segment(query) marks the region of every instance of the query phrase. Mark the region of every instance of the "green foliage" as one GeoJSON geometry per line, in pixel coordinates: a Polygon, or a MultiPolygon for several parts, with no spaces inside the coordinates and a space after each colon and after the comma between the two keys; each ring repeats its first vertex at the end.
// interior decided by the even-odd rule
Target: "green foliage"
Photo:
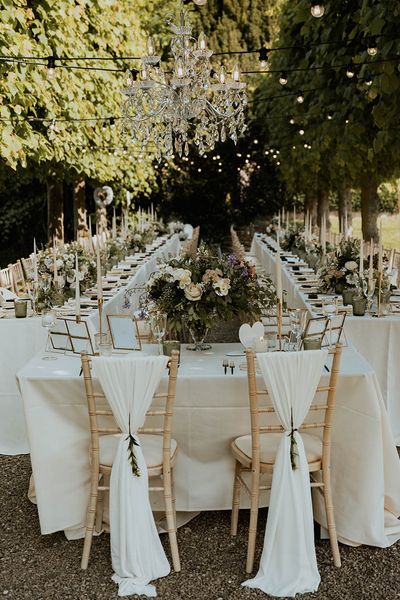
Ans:
{"type": "Polygon", "coordinates": [[[325,0],[325,17],[317,20],[310,15],[310,1],[302,0],[295,3],[287,1],[282,8],[278,46],[297,46],[284,52],[274,52],[271,57],[271,69],[299,68],[299,72],[289,73],[288,85],[283,88],[277,81],[279,74],[273,74],[263,81],[256,93],[256,113],[272,146],[281,148],[282,176],[291,190],[304,192],[333,189],[344,177],[358,187],[367,171],[381,182],[397,174],[399,169],[399,152],[398,117],[400,106],[400,74],[397,68],[397,60],[384,63],[379,61],[394,58],[399,51],[398,31],[400,23],[399,3],[384,1],[370,2],[359,0],[350,3],[346,0],[325,0]],[[367,37],[378,34],[379,53],[376,59],[367,55],[367,37]],[[369,65],[360,67],[353,79],[346,78],[346,65],[367,61],[369,65]],[[295,103],[295,95],[282,97],[289,92],[295,93],[304,89],[304,104],[295,103]],[[307,70],[311,67],[343,65],[341,69],[307,70]],[[374,76],[371,87],[365,85],[368,70],[374,76]],[[275,100],[265,100],[276,95],[281,97],[275,100]],[[304,143],[311,144],[311,150],[304,148],[304,143]],[[300,128],[305,130],[304,137],[299,134],[300,128]],[[288,122],[292,116],[294,123],[288,122]]]}

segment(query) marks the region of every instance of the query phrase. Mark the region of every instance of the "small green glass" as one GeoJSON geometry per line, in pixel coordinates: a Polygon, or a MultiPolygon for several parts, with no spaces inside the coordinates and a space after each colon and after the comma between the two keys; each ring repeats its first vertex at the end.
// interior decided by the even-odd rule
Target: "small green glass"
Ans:
{"type": "Polygon", "coordinates": [[[303,340],[303,344],[304,350],[317,350],[321,349],[322,339],[321,337],[309,337],[311,338],[306,338],[303,340]]]}

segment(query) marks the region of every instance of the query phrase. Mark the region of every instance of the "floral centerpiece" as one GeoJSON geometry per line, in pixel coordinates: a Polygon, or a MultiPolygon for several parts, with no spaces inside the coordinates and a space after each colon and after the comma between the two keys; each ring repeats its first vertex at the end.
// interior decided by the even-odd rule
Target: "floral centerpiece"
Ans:
{"type": "Polygon", "coordinates": [[[171,331],[179,334],[186,325],[195,343],[202,344],[208,330],[218,321],[227,321],[237,315],[251,321],[258,319],[262,311],[276,303],[275,287],[269,277],[257,277],[254,266],[231,255],[216,256],[208,247],[202,245],[194,257],[186,255],[159,265],[158,269],[150,278],[147,284],[148,294],[156,309],[166,313],[171,331]]]}
{"type": "MultiPolygon", "coordinates": [[[[81,290],[84,290],[92,285],[96,279],[96,261],[94,256],[86,250],[77,242],[72,242],[67,244],[54,247],[50,245],[44,249],[38,252],[37,259],[38,281],[38,286],[37,305],[40,310],[51,306],[63,304],[65,300],[73,296],[75,292],[75,278],[76,254],[78,255],[79,275],[81,290]]],[[[29,279],[33,281],[33,273],[29,273],[29,279]]]]}
{"type": "MultiPolygon", "coordinates": [[[[319,288],[322,293],[341,293],[347,287],[352,285],[346,278],[353,274],[357,269],[359,265],[360,247],[360,240],[355,239],[341,241],[334,255],[328,258],[326,264],[319,269],[317,274],[320,281],[319,288]]],[[[367,262],[364,259],[364,268],[367,262]]]]}

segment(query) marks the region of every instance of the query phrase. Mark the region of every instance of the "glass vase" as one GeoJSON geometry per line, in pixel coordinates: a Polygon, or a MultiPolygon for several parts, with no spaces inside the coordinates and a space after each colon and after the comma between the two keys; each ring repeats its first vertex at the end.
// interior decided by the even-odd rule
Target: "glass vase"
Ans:
{"type": "Polygon", "coordinates": [[[344,306],[351,305],[356,292],[356,290],[355,289],[347,288],[342,291],[343,304],[344,306]]]}
{"type": "Polygon", "coordinates": [[[354,297],[352,302],[353,310],[353,316],[364,316],[366,311],[367,305],[367,299],[363,297],[354,297]]]}
{"type": "Polygon", "coordinates": [[[208,327],[205,323],[201,322],[196,322],[188,325],[188,329],[191,337],[193,341],[193,345],[188,346],[187,349],[193,351],[202,351],[209,350],[212,345],[205,343],[205,339],[209,331],[208,327]]]}

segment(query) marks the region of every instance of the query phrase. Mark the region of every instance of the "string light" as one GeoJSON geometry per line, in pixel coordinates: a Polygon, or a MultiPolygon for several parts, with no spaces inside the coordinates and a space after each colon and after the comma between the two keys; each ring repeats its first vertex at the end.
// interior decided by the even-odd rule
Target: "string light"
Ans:
{"type": "Polygon", "coordinates": [[[328,120],[332,120],[333,116],[331,113],[328,113],[327,118],[328,120]]]}
{"type": "Polygon", "coordinates": [[[355,75],[355,69],[351,66],[349,66],[346,71],[346,76],[350,79],[352,79],[355,75]]]}
{"type": "Polygon", "coordinates": [[[297,96],[296,99],[297,103],[302,104],[304,101],[304,96],[302,92],[300,91],[299,91],[297,96]]]}
{"type": "Polygon", "coordinates": [[[299,132],[300,135],[303,136],[305,132],[304,129],[300,129],[299,132]]]}
{"type": "Polygon", "coordinates": [[[290,117],[289,123],[292,125],[296,124],[295,123],[295,121],[293,117],[291,119],[290,117]]]}
{"type": "Polygon", "coordinates": [[[320,18],[324,15],[325,11],[325,7],[323,3],[318,0],[312,0],[311,5],[311,15],[315,18],[320,18]]]}
{"type": "Polygon", "coordinates": [[[267,48],[263,47],[259,50],[259,55],[260,67],[262,68],[266,68],[268,59],[268,52],[267,48]]]}
{"type": "Polygon", "coordinates": [[[47,59],[47,75],[49,79],[53,78],[55,73],[56,63],[55,65],[56,57],[54,56],[49,56],[47,59]]]}
{"type": "Polygon", "coordinates": [[[378,52],[378,48],[376,42],[374,38],[369,38],[368,43],[367,49],[367,53],[371,56],[376,56],[378,52]]]}
{"type": "Polygon", "coordinates": [[[287,84],[288,80],[287,74],[284,70],[280,75],[279,82],[282,86],[285,86],[287,84]]]}
{"type": "Polygon", "coordinates": [[[373,81],[373,79],[370,73],[366,73],[365,80],[365,85],[369,87],[372,85],[373,81]]]}

